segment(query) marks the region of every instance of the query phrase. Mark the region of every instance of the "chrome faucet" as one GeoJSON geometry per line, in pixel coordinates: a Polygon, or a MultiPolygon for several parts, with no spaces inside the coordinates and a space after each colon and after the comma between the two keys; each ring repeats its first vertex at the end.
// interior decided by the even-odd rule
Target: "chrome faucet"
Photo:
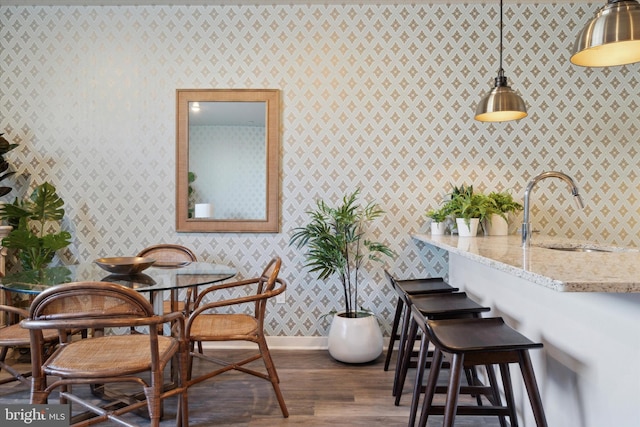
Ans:
{"type": "Polygon", "coordinates": [[[547,178],[559,178],[565,181],[571,187],[571,191],[577,206],[577,207],[581,209],[585,207],[579,193],[579,191],[573,179],[564,173],[556,171],[548,171],[540,174],[533,178],[528,184],[524,194],[524,215],[522,227],[522,247],[525,249],[530,247],[530,242],[531,226],[529,218],[530,210],[529,200],[531,191],[536,184],[540,181],[547,178]]]}

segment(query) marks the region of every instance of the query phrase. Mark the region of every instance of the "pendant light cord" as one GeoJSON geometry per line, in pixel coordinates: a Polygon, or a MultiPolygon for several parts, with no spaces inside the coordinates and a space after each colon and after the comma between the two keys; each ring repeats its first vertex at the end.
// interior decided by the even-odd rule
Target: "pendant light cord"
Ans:
{"type": "Polygon", "coordinates": [[[497,79],[496,77],[496,86],[507,86],[505,75],[504,77],[503,60],[503,0],[500,0],[500,45],[499,58],[500,66],[497,79]]]}
{"type": "Polygon", "coordinates": [[[499,69],[500,74],[503,74],[503,0],[500,0],[500,71],[499,69]]]}

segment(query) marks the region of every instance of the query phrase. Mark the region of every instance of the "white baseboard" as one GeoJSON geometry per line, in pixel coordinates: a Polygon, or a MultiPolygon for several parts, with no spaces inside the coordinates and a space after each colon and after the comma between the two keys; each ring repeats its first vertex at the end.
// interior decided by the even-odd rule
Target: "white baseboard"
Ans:
{"type": "MultiPolygon", "coordinates": [[[[314,336],[305,337],[275,336],[268,336],[267,341],[268,345],[271,350],[279,349],[294,350],[325,350],[328,348],[327,344],[328,338],[325,336],[320,337],[314,336]]],[[[228,349],[251,348],[255,348],[255,344],[241,341],[234,342],[207,342],[203,343],[203,348],[208,349],[228,349]]],[[[388,343],[388,338],[384,338],[384,342],[385,350],[388,343]]]]}

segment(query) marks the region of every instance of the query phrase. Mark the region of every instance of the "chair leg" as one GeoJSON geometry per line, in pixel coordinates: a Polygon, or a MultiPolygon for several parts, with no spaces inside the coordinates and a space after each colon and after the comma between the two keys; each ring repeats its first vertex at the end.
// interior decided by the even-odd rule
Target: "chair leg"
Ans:
{"type": "Polygon", "coordinates": [[[9,349],[9,347],[2,347],[2,351],[0,353],[0,362],[4,363],[5,360],[9,349]]]}
{"type": "Polygon", "coordinates": [[[447,391],[447,395],[444,413],[443,427],[453,427],[457,410],[460,383],[464,362],[464,355],[456,352],[453,356],[451,364],[449,380],[447,391]]]}
{"type": "Polygon", "coordinates": [[[187,359],[186,370],[186,380],[189,381],[192,379],[193,359],[194,359],[191,353],[194,351],[194,343],[195,342],[191,341],[188,346],[189,346],[189,350],[187,359]]]}
{"type": "Polygon", "coordinates": [[[162,410],[162,403],[160,397],[161,392],[160,389],[163,383],[163,376],[161,372],[151,372],[151,379],[150,386],[144,388],[144,392],[147,402],[147,408],[149,415],[151,427],[159,427],[162,410]]]}
{"type": "Polygon", "coordinates": [[[389,342],[385,359],[384,367],[384,371],[388,371],[396,338],[398,335],[398,327],[400,322],[402,311],[404,304],[402,300],[399,297],[396,308],[389,342]]]}
{"type": "Polygon", "coordinates": [[[415,423],[422,386],[428,355],[429,340],[423,339],[421,342],[419,356],[416,368],[416,374],[412,399],[408,426],[413,427],[415,423]]]}
{"type": "MultiPolygon", "coordinates": [[[[394,386],[395,406],[399,406],[405,381],[410,363],[411,359],[412,351],[416,339],[418,327],[417,323],[413,320],[411,320],[408,334],[404,340],[404,346],[401,359],[399,359],[400,365],[398,370],[396,370],[396,381],[394,381],[394,386]]],[[[398,355],[400,356],[400,351],[398,355]]]]}
{"type": "Polygon", "coordinates": [[[3,384],[18,380],[19,381],[26,385],[30,385],[29,380],[25,377],[30,375],[30,373],[23,374],[5,363],[6,357],[8,353],[9,347],[2,347],[0,354],[0,371],[3,369],[13,377],[8,378],[4,380],[0,381],[0,384],[3,384]]]}
{"type": "Polygon", "coordinates": [[[280,389],[279,382],[279,378],[274,364],[270,355],[270,353],[264,337],[260,337],[258,343],[267,372],[271,383],[275,393],[282,413],[284,418],[288,418],[289,414],[285,401],[280,389]]]}
{"type": "Polygon", "coordinates": [[[178,412],[176,417],[177,423],[177,427],[189,427],[189,418],[188,395],[187,381],[189,376],[189,362],[190,356],[188,351],[190,347],[185,343],[186,350],[179,353],[178,359],[179,381],[179,385],[182,389],[182,393],[180,393],[178,403],[178,412]]]}
{"type": "Polygon", "coordinates": [[[411,314],[408,308],[409,307],[405,308],[403,303],[402,325],[401,328],[396,360],[396,365],[392,393],[393,397],[397,395],[398,383],[399,377],[404,359],[405,349],[407,347],[406,343],[408,334],[410,328],[411,314]]]}
{"type": "Polygon", "coordinates": [[[532,364],[527,350],[522,350],[518,352],[519,356],[519,363],[525,385],[533,412],[537,427],[548,427],[548,426],[541,399],[537,385],[532,364]]]}
{"type": "MultiPolygon", "coordinates": [[[[515,400],[513,392],[513,388],[508,364],[499,364],[500,371],[504,390],[507,407],[509,411],[510,423],[510,427],[518,427],[518,423],[517,414],[515,408],[515,400]]],[[[501,422],[502,424],[502,417],[501,422]]]]}
{"type": "MultiPolygon", "coordinates": [[[[477,370],[475,366],[464,370],[465,375],[467,382],[468,386],[475,386],[480,384],[480,382],[477,374],[477,370]]],[[[471,396],[475,398],[478,406],[482,406],[483,402],[482,401],[482,393],[472,393],[471,396]]]]}
{"type": "Polygon", "coordinates": [[[439,348],[436,348],[433,353],[427,382],[425,390],[425,393],[422,410],[419,422],[419,427],[426,427],[431,405],[432,405],[443,358],[443,355],[439,348]]]}

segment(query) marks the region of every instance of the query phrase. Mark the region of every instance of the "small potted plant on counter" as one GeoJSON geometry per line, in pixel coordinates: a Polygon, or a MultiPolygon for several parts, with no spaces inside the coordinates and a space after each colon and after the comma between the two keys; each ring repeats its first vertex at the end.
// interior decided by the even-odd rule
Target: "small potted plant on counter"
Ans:
{"type": "Polygon", "coordinates": [[[523,206],[514,200],[512,194],[506,191],[501,192],[491,192],[487,197],[493,201],[493,210],[490,215],[488,215],[485,221],[485,230],[488,235],[498,236],[509,235],[509,225],[510,217],[517,212],[523,210],[523,206]]]}
{"type": "Polygon", "coordinates": [[[446,227],[447,213],[443,206],[442,208],[436,209],[430,209],[426,212],[426,216],[431,219],[430,228],[431,226],[431,235],[442,235],[445,233],[446,227]]]}
{"type": "Polygon", "coordinates": [[[474,192],[472,185],[466,187],[463,185],[459,187],[454,187],[449,201],[445,204],[444,209],[448,216],[455,218],[457,231],[460,237],[473,237],[477,235],[478,227],[495,209],[493,201],[483,194],[474,192]]]}

